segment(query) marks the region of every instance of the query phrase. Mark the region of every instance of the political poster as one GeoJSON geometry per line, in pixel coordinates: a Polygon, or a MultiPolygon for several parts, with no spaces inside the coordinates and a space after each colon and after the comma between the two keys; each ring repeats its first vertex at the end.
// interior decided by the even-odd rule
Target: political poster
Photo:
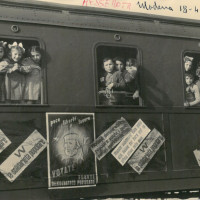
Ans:
{"type": "Polygon", "coordinates": [[[94,113],[47,113],[46,116],[47,127],[48,153],[48,181],[49,189],[70,188],[84,187],[95,186],[97,182],[97,170],[96,159],[90,148],[90,144],[94,141],[95,137],[94,118],[94,113]]]}
{"type": "Polygon", "coordinates": [[[11,144],[11,142],[8,137],[4,134],[2,130],[0,130],[0,153],[5,149],[11,144]]]}
{"type": "Polygon", "coordinates": [[[119,162],[122,166],[125,164],[130,157],[135,151],[148,134],[151,131],[141,119],[139,119],[136,123],[132,128],[132,129],[123,139],[113,151],[112,154],[119,162]]]}
{"type": "Polygon", "coordinates": [[[37,130],[35,130],[9,157],[0,165],[0,172],[11,182],[12,182],[29,166],[33,160],[35,160],[40,153],[45,149],[47,145],[46,140],[37,130]]]}
{"type": "Polygon", "coordinates": [[[156,153],[162,145],[164,143],[165,139],[161,134],[161,133],[154,128],[143,141],[139,147],[131,157],[128,163],[138,174],[141,174],[144,169],[156,153]]]}
{"type": "Polygon", "coordinates": [[[131,127],[126,120],[122,117],[118,120],[111,126],[105,131],[91,144],[91,148],[95,155],[97,156],[98,160],[100,160],[112,149],[122,140],[124,136],[128,134],[131,130],[131,127]]]}

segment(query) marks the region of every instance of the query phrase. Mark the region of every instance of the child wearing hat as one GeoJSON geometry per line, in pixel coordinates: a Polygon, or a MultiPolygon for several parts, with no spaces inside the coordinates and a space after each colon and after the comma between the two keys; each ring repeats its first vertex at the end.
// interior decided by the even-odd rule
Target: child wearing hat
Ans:
{"type": "Polygon", "coordinates": [[[185,56],[184,59],[184,64],[185,72],[188,72],[192,70],[192,63],[194,58],[193,57],[185,56]]]}

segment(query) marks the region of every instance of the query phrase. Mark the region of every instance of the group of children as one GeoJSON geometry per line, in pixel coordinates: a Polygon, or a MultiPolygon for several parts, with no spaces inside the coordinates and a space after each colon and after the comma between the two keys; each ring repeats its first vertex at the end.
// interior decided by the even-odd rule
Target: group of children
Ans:
{"type": "Polygon", "coordinates": [[[185,56],[184,58],[185,76],[186,89],[185,94],[185,101],[184,106],[188,107],[191,106],[200,106],[200,63],[197,64],[197,68],[195,69],[193,65],[193,62],[194,58],[189,56],[185,56]]]}
{"type": "Polygon", "coordinates": [[[0,103],[13,103],[30,104],[39,103],[41,96],[41,69],[40,64],[42,55],[41,54],[41,50],[39,46],[31,46],[27,53],[27,57],[23,58],[25,54],[25,50],[22,43],[13,42],[13,44],[6,44],[8,43],[0,40],[0,103]]]}
{"type": "Polygon", "coordinates": [[[129,58],[125,61],[122,57],[117,57],[113,59],[111,58],[107,58],[103,59],[103,67],[105,72],[103,76],[101,77],[100,78],[100,90],[105,90],[120,91],[127,92],[132,94],[132,99],[138,99],[139,97],[138,76],[138,64],[137,60],[133,58],[129,58]]]}

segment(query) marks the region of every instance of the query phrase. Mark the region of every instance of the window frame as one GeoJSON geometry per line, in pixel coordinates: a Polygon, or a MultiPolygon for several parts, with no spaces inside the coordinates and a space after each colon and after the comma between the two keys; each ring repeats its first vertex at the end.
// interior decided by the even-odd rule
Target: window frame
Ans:
{"type": "MultiPolygon", "coordinates": [[[[183,98],[183,107],[186,109],[193,109],[200,108],[200,104],[198,107],[198,105],[190,106],[186,107],[188,106],[184,106],[184,104],[186,101],[186,86],[185,79],[185,75],[186,71],[185,73],[184,61],[184,57],[187,56],[184,54],[199,54],[199,62],[200,60],[200,51],[188,49],[183,51],[182,50],[181,58],[181,62],[182,68],[181,66],[182,76],[183,74],[182,78],[183,98]]],[[[196,74],[195,75],[196,77],[196,74]]]]}
{"type": "Polygon", "coordinates": [[[137,55],[136,59],[139,63],[139,69],[138,73],[139,85],[140,87],[141,80],[140,76],[142,64],[142,52],[140,48],[138,46],[134,45],[123,44],[119,44],[108,42],[99,42],[95,44],[93,48],[93,54],[94,60],[93,58],[94,64],[94,69],[95,85],[94,89],[95,99],[95,106],[98,107],[126,107],[139,108],[144,107],[144,103],[142,98],[141,97],[141,93],[142,95],[141,87],[139,90],[140,95],[139,96],[139,105],[127,105],[129,104],[123,105],[110,105],[100,104],[99,99],[98,89],[99,89],[99,80],[98,60],[98,56],[97,51],[98,47],[102,46],[105,47],[121,48],[129,48],[134,49],[137,51],[137,55]]]}
{"type": "MultiPolygon", "coordinates": [[[[22,107],[31,106],[44,106],[48,105],[47,86],[47,69],[46,52],[46,46],[43,40],[39,38],[35,37],[29,37],[21,35],[20,36],[4,35],[0,35],[0,38],[3,40],[10,40],[14,42],[14,41],[21,42],[23,43],[24,41],[26,42],[30,41],[38,43],[38,45],[40,48],[42,52],[41,67],[41,96],[40,103],[34,104],[29,104],[21,103],[17,104],[13,103],[0,103],[0,107],[9,106],[24,106],[22,107]]],[[[8,43],[9,45],[9,42],[8,43]]]]}

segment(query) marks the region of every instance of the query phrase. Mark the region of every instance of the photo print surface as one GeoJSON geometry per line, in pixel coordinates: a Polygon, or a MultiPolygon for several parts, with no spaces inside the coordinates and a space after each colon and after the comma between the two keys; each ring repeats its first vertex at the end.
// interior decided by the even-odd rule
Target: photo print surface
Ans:
{"type": "Polygon", "coordinates": [[[48,171],[49,189],[66,188],[95,186],[97,182],[97,170],[96,159],[90,148],[90,144],[94,141],[95,137],[94,120],[94,114],[84,113],[47,113],[47,126],[48,130],[47,135],[49,145],[48,146],[48,171]]]}
{"type": "Polygon", "coordinates": [[[141,63],[140,58],[139,50],[137,48],[129,47],[114,46],[102,45],[98,45],[96,48],[96,68],[97,76],[97,105],[114,106],[116,105],[121,106],[142,106],[140,95],[140,90],[139,71],[141,63]]]}

